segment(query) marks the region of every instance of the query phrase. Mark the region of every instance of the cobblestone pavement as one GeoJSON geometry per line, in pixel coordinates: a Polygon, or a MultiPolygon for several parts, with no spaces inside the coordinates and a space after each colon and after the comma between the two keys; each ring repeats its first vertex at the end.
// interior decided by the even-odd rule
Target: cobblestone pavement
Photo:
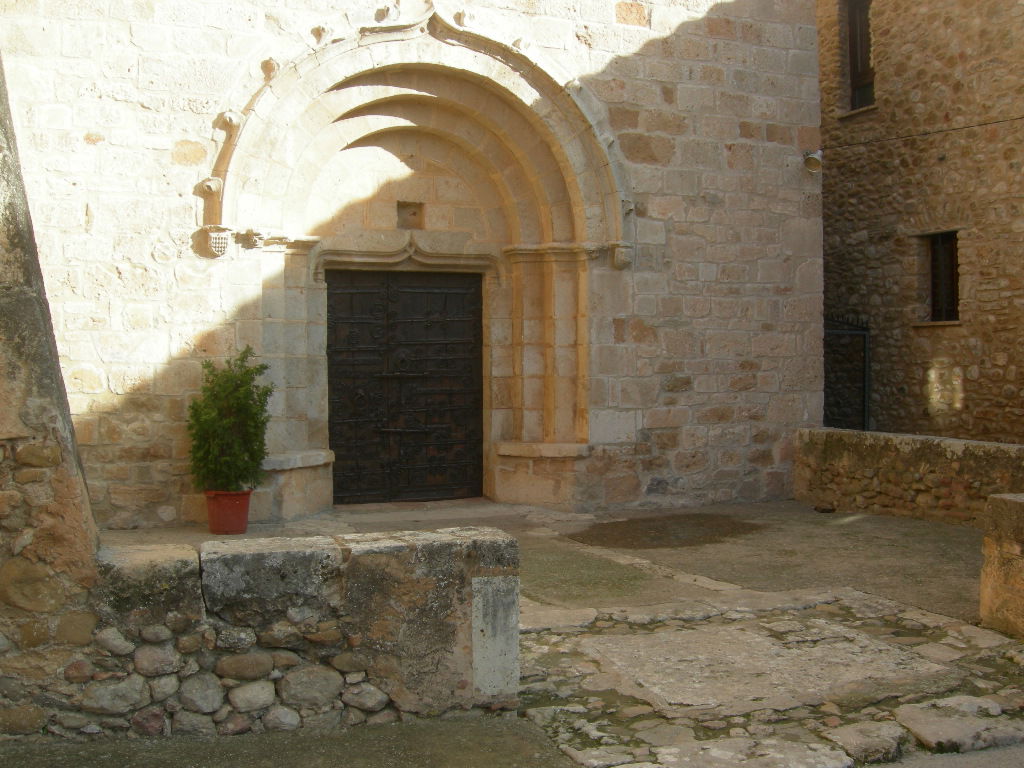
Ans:
{"type": "MultiPolygon", "coordinates": [[[[1024,742],[1024,644],[992,631],[854,590],[758,592],[704,579],[707,597],[657,605],[607,610],[554,608],[523,600],[523,713],[540,726],[579,766],[653,768],[748,766],[752,768],[842,768],[940,752],[964,752],[1024,742]]],[[[1020,753],[1007,766],[1021,764],[1020,753]]]]}

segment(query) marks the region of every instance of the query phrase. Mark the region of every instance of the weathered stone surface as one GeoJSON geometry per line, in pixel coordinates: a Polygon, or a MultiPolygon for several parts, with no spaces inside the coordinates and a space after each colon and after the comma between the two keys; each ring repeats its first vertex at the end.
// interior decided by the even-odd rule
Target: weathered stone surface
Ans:
{"type": "Polygon", "coordinates": [[[54,637],[55,642],[59,643],[82,646],[87,645],[92,641],[92,634],[98,621],[98,617],[90,612],[75,611],[61,616],[58,621],[54,637]]]}
{"type": "Polygon", "coordinates": [[[64,589],[53,572],[41,563],[30,562],[22,557],[14,557],[9,559],[0,566],[0,602],[28,611],[42,613],[51,612],[59,608],[64,604],[66,597],[64,589]]]}
{"type": "Polygon", "coordinates": [[[241,680],[257,680],[267,677],[274,668],[274,660],[270,653],[258,651],[254,652],[224,656],[218,660],[215,670],[218,676],[241,680]]]}
{"type": "Polygon", "coordinates": [[[576,749],[568,745],[562,745],[560,749],[576,763],[586,768],[611,768],[633,762],[633,756],[620,749],[599,748],[592,748],[576,749]]]}
{"type": "Polygon", "coordinates": [[[348,707],[343,710],[341,721],[343,725],[350,726],[359,725],[365,723],[367,718],[365,713],[357,708],[352,707],[348,707]]]}
{"type": "Polygon", "coordinates": [[[896,720],[910,731],[918,741],[926,747],[932,750],[966,752],[996,746],[1003,746],[1024,742],[1024,724],[996,717],[1001,711],[1000,707],[992,701],[972,697],[960,696],[922,704],[910,704],[899,707],[894,712],[896,720]],[[984,711],[989,717],[977,716],[984,711]]]}
{"type": "Polygon", "coordinates": [[[854,697],[866,703],[883,698],[894,690],[937,688],[944,691],[964,674],[925,660],[905,649],[895,647],[827,620],[808,619],[798,644],[771,637],[756,621],[722,626],[710,626],[688,631],[670,631],[640,635],[588,637],[581,642],[582,650],[599,658],[604,665],[640,683],[652,703],[709,706],[716,706],[725,714],[741,714],[764,708],[787,709],[803,704],[814,704],[854,697]]]}
{"type": "Polygon", "coordinates": [[[163,735],[168,729],[167,716],[163,707],[159,706],[149,706],[138,711],[130,719],[132,730],[141,735],[150,737],[163,735]]]}
{"type": "Polygon", "coordinates": [[[843,752],[818,744],[808,744],[770,739],[761,741],[743,738],[726,738],[669,747],[655,748],[658,763],[666,768],[734,768],[740,765],[751,768],[853,768],[854,761],[843,752]]]}
{"type": "Polygon", "coordinates": [[[316,665],[296,668],[286,673],[276,685],[282,701],[286,704],[315,707],[329,704],[337,698],[345,686],[344,679],[336,670],[323,666],[316,665]]]}
{"type": "Polygon", "coordinates": [[[263,680],[242,684],[228,691],[228,698],[232,706],[239,712],[250,712],[271,706],[275,702],[276,690],[274,682],[263,680]]]}
{"type": "Polygon", "coordinates": [[[114,627],[108,627],[96,633],[95,640],[98,645],[112,654],[118,656],[123,656],[129,654],[136,650],[136,645],[126,639],[118,629],[114,627]]]}
{"type": "Polygon", "coordinates": [[[180,685],[179,676],[172,674],[153,678],[149,680],[151,695],[153,701],[163,701],[178,691],[180,685]]]}
{"type": "Polygon", "coordinates": [[[217,637],[216,644],[218,648],[230,650],[242,650],[253,646],[257,641],[256,632],[250,627],[225,627],[217,633],[217,637]]]}
{"type": "Polygon", "coordinates": [[[249,732],[252,728],[252,720],[247,716],[237,712],[229,714],[226,718],[217,724],[217,731],[219,735],[226,736],[237,735],[249,732]]]}
{"type": "Polygon", "coordinates": [[[375,686],[369,683],[361,683],[347,689],[342,697],[342,701],[346,704],[367,712],[374,712],[383,709],[390,700],[388,695],[375,686]]]}
{"type": "Polygon", "coordinates": [[[0,733],[16,735],[35,733],[39,732],[45,725],[47,720],[47,712],[40,707],[30,704],[11,707],[0,707],[0,733]]]}
{"type": "Polygon", "coordinates": [[[265,625],[283,618],[287,609],[301,603],[322,611],[340,603],[339,580],[342,563],[341,550],[329,537],[312,537],[303,539],[267,539],[205,542],[201,549],[203,590],[209,610],[230,622],[241,625],[265,625]]]}
{"type": "Polygon", "coordinates": [[[15,453],[15,460],[21,465],[33,467],[55,467],[61,463],[61,451],[59,445],[52,443],[25,443],[18,447],[15,453]]]}
{"type": "Polygon", "coordinates": [[[821,735],[836,743],[854,759],[865,763],[892,762],[900,757],[903,747],[909,740],[909,733],[894,722],[861,722],[822,731],[821,735]]]}
{"type": "Polygon", "coordinates": [[[272,656],[275,668],[280,669],[286,669],[297,666],[301,663],[301,658],[296,654],[290,651],[284,650],[273,651],[272,656]]]}
{"type": "Polygon", "coordinates": [[[294,730],[301,726],[301,719],[298,712],[290,708],[282,706],[275,706],[270,708],[262,718],[262,723],[265,729],[270,730],[294,730]]]}
{"type": "Polygon", "coordinates": [[[102,714],[123,714],[146,705],[150,702],[149,687],[144,677],[138,674],[133,674],[122,680],[92,682],[86,686],[81,697],[81,707],[84,711],[102,714]]]}
{"type": "Polygon", "coordinates": [[[366,720],[366,725],[385,725],[398,722],[401,718],[399,712],[391,708],[387,708],[367,715],[366,720]]]}
{"type": "Polygon", "coordinates": [[[259,633],[258,640],[259,644],[265,647],[276,648],[301,648],[305,639],[296,627],[286,621],[278,621],[259,633]]]}
{"type": "Polygon", "coordinates": [[[157,644],[148,644],[140,646],[134,652],[134,657],[135,668],[138,673],[148,677],[156,677],[176,672],[182,667],[183,659],[171,643],[157,644]]]}
{"type": "Polygon", "coordinates": [[[89,718],[77,712],[57,712],[54,716],[54,721],[59,725],[65,728],[74,729],[79,729],[91,722],[89,718]]]}
{"type": "Polygon", "coordinates": [[[174,713],[172,721],[172,731],[175,735],[208,737],[215,736],[217,732],[216,725],[210,716],[189,711],[184,709],[174,713]]]}
{"type": "Polygon", "coordinates": [[[471,581],[473,596],[471,620],[471,631],[473,639],[473,682],[477,691],[484,695],[513,700],[517,697],[520,676],[518,651],[519,645],[518,629],[519,619],[519,577],[505,576],[474,577],[471,581]]]}
{"type": "Polygon", "coordinates": [[[199,573],[199,558],[194,548],[183,545],[137,545],[120,547],[102,547],[96,555],[102,581],[92,593],[98,611],[104,619],[111,623],[128,619],[140,627],[162,623],[167,614],[173,613],[193,619],[202,618],[204,610],[199,573]]]}
{"type": "Polygon", "coordinates": [[[74,683],[83,683],[91,680],[94,670],[92,663],[87,660],[79,659],[68,665],[64,670],[64,678],[68,681],[74,683]]]}
{"type": "Polygon", "coordinates": [[[639,732],[638,737],[643,741],[653,746],[661,747],[694,741],[695,736],[692,728],[667,723],[663,723],[639,732]]]}
{"type": "Polygon", "coordinates": [[[331,664],[334,668],[346,673],[364,671],[369,663],[365,655],[357,652],[346,651],[331,658],[331,664]]]}
{"type": "Polygon", "coordinates": [[[145,626],[140,629],[140,637],[145,641],[151,643],[160,643],[168,641],[173,638],[173,633],[168,627],[162,624],[154,624],[145,626]]]}
{"type": "Polygon", "coordinates": [[[219,679],[216,675],[206,672],[200,672],[182,680],[178,693],[179,700],[184,708],[190,711],[204,713],[212,713],[219,709],[223,703],[225,695],[219,679]]]}

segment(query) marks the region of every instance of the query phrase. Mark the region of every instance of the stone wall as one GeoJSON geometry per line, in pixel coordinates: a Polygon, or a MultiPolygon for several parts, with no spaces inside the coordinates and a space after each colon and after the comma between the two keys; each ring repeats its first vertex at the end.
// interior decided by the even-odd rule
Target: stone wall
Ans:
{"type": "Polygon", "coordinates": [[[187,473],[186,405],[200,385],[200,363],[252,344],[275,384],[269,437],[273,481],[256,498],[257,519],[286,519],[331,505],[324,268],[474,270],[484,278],[484,492],[499,500],[595,506],[645,501],[684,503],[784,497],[790,493],[793,429],[819,423],[821,411],[820,181],[802,168],[801,153],[819,147],[816,38],[812,0],[573,3],[515,0],[365,5],[344,0],[210,2],[206,0],[41,3],[31,0],[4,7],[0,28],[60,357],[97,522],[103,527],[158,526],[205,519],[204,506],[187,473]],[[422,229],[399,228],[394,206],[403,200],[423,204],[422,229]]]}
{"type": "Polygon", "coordinates": [[[8,103],[3,68],[0,64],[0,544],[0,659],[6,659],[17,648],[29,649],[59,641],[78,626],[76,611],[96,577],[94,558],[97,539],[62,381],[23,183],[8,103]]]}
{"type": "Polygon", "coordinates": [[[869,323],[872,335],[872,429],[1006,442],[1024,442],[1024,409],[1021,404],[1022,351],[1019,341],[1024,323],[1024,281],[1018,268],[1024,238],[1020,184],[1024,127],[1019,98],[1022,80],[1018,63],[1024,55],[1024,18],[1015,4],[992,0],[963,3],[956,0],[874,0],[871,5],[872,61],[875,72],[876,106],[850,112],[841,8],[839,0],[818,0],[821,71],[825,218],[825,304],[827,313],[858,316],[869,323]],[[929,268],[925,235],[954,230],[958,232],[960,301],[958,322],[929,322],[929,268]]]}
{"type": "Polygon", "coordinates": [[[1020,599],[1024,591],[1024,494],[998,494],[990,497],[980,521],[984,534],[984,560],[981,575],[979,611],[983,625],[1017,637],[1024,637],[1024,602],[1020,599]]]}
{"type": "Polygon", "coordinates": [[[862,511],[981,526],[979,521],[991,494],[1024,492],[1024,478],[1020,471],[1024,456],[1024,446],[923,436],[830,429],[808,429],[798,431],[795,477],[795,498],[818,507],[850,512],[862,511]]]}
{"type": "Polygon", "coordinates": [[[464,528],[425,533],[204,542],[199,549],[174,545],[146,545],[102,549],[99,555],[100,583],[76,609],[63,612],[48,635],[45,619],[0,617],[1,630],[15,641],[0,650],[0,734],[50,733],[70,737],[134,734],[234,735],[251,731],[354,726],[366,722],[391,722],[407,714],[435,715],[454,708],[515,706],[518,687],[518,551],[515,540],[497,530],[464,528]]]}

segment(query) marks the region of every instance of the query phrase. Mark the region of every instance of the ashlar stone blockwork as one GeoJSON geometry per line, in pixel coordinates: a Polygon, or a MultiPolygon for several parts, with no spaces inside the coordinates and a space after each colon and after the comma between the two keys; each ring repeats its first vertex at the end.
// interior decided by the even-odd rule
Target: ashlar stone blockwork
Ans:
{"type": "Polygon", "coordinates": [[[819,180],[803,169],[802,152],[819,148],[814,10],[809,0],[780,3],[567,4],[479,0],[464,8],[404,3],[385,13],[349,2],[246,0],[223,12],[207,3],[184,0],[147,8],[70,8],[43,17],[31,3],[3,11],[0,40],[10,65],[16,129],[22,142],[60,355],[96,518],[102,527],[152,526],[204,520],[204,505],[187,472],[186,404],[199,388],[202,359],[224,357],[251,343],[273,381],[270,478],[254,497],[253,520],[288,519],[330,506],[325,269],[440,270],[483,274],[483,493],[499,500],[571,506],[774,498],[790,493],[793,430],[818,422],[821,410],[821,285],[819,180]],[[399,203],[420,212],[414,227],[399,217],[399,203]]]}

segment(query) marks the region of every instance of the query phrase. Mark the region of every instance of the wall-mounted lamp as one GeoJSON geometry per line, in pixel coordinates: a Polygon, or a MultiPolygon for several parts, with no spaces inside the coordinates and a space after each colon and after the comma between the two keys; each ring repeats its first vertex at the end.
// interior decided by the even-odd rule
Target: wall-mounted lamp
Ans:
{"type": "Polygon", "coordinates": [[[805,152],[803,155],[803,164],[806,170],[813,174],[821,173],[823,162],[823,151],[819,149],[819,150],[812,152],[805,152]]]}

